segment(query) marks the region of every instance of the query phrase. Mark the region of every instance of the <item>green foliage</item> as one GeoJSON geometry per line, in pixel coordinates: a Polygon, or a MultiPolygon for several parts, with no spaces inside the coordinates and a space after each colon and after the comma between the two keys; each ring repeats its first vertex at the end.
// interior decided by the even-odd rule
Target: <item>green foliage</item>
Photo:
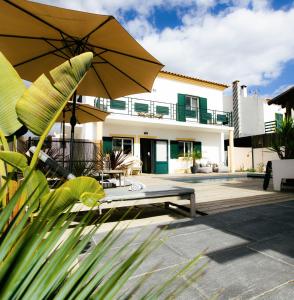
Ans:
{"type": "Polygon", "coordinates": [[[20,153],[11,151],[1,151],[0,154],[0,159],[10,165],[22,172],[28,167],[28,162],[26,156],[20,153]]]}
{"type": "MultiPolygon", "coordinates": [[[[107,213],[93,226],[89,226],[93,223],[93,214],[91,210],[77,223],[73,223],[79,213],[70,213],[71,207],[66,210],[64,214],[51,215],[53,202],[49,205],[42,208],[38,216],[30,223],[29,218],[31,210],[25,211],[26,202],[22,209],[17,215],[13,223],[5,229],[2,226],[0,242],[0,257],[1,261],[0,276],[0,298],[4,300],[9,299],[98,299],[113,299],[122,294],[121,289],[150,253],[162,244],[162,240],[158,238],[160,231],[154,232],[142,243],[137,246],[128,247],[135,239],[126,240],[121,248],[117,248],[109,258],[109,252],[117,240],[121,238],[124,231],[115,230],[119,223],[99,241],[82,261],[78,262],[78,258],[99,228],[108,218],[111,214],[107,213]]],[[[158,299],[168,287],[172,289],[171,293],[174,297],[183,290],[183,286],[177,283],[177,277],[190,270],[189,278],[193,281],[202,271],[202,267],[192,271],[200,255],[172,274],[163,285],[155,285],[146,292],[146,299],[158,299]]],[[[13,208],[11,203],[0,212],[0,220],[5,219],[13,208]]],[[[139,289],[142,281],[127,292],[124,299],[129,299],[139,289]]],[[[37,188],[35,200],[41,196],[41,191],[37,188]]],[[[29,181],[25,181],[20,189],[26,189],[29,181]]],[[[33,203],[32,207],[37,204],[33,203]]]]}
{"type": "Polygon", "coordinates": [[[26,88],[24,83],[18,74],[13,67],[0,51],[0,111],[0,129],[5,136],[9,136],[13,134],[24,125],[18,120],[15,107],[17,102],[24,92],[26,88]]]}
{"type": "Polygon", "coordinates": [[[282,122],[279,128],[276,128],[276,135],[273,139],[271,146],[269,149],[277,153],[280,159],[294,159],[294,122],[292,118],[285,118],[282,122]]]}

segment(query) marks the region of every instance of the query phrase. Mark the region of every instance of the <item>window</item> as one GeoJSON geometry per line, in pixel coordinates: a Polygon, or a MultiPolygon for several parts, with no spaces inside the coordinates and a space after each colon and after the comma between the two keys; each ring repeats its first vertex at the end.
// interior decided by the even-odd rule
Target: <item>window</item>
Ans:
{"type": "Polygon", "coordinates": [[[181,156],[185,156],[183,157],[190,155],[192,153],[193,149],[193,142],[187,141],[188,142],[184,141],[179,141],[179,155],[181,156]]]}
{"type": "Polygon", "coordinates": [[[126,153],[133,153],[133,139],[131,138],[113,138],[112,143],[112,149],[115,151],[123,150],[125,154],[126,153]]]}
{"type": "Polygon", "coordinates": [[[196,110],[198,107],[198,97],[186,95],[186,96],[185,100],[186,110],[190,110],[191,112],[191,110],[196,111],[196,110]]]}

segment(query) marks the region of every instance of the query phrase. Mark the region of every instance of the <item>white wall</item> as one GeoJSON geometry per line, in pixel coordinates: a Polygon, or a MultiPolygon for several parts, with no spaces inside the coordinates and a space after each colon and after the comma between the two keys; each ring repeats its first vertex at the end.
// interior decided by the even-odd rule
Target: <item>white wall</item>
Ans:
{"type": "MultiPolygon", "coordinates": [[[[174,129],[170,130],[166,128],[159,128],[144,126],[129,126],[125,123],[123,126],[115,124],[105,124],[103,131],[103,136],[116,136],[114,135],[134,137],[134,156],[140,158],[140,150],[139,137],[153,137],[157,139],[175,140],[180,139],[191,139],[202,142],[202,151],[203,161],[220,164],[224,164],[224,148],[222,147],[224,142],[224,134],[221,132],[214,133],[206,132],[200,132],[196,129],[192,131],[190,130],[179,130],[174,129]],[[149,134],[144,136],[144,132],[148,132],[149,134]]],[[[190,164],[185,161],[178,159],[169,159],[169,173],[174,173],[178,169],[186,169],[190,164]]]]}
{"type": "Polygon", "coordinates": [[[176,80],[168,79],[167,78],[157,77],[155,81],[153,86],[152,93],[145,93],[133,95],[129,95],[132,97],[168,103],[172,103],[176,104],[178,100],[178,94],[187,94],[207,98],[207,103],[208,109],[215,110],[223,111],[223,91],[211,88],[196,85],[176,80]]]}

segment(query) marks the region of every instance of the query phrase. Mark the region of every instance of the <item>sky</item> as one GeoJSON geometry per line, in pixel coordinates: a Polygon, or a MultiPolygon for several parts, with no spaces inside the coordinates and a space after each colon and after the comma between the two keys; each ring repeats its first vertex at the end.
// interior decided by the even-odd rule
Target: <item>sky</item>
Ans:
{"type": "Polygon", "coordinates": [[[257,93],[262,96],[271,98],[294,84],[294,41],[293,37],[294,25],[294,0],[288,0],[66,0],[34,0],[34,1],[67,8],[103,14],[110,14],[116,17],[120,22],[141,45],[166,66],[165,70],[212,81],[230,84],[236,80],[248,86],[249,93],[257,93]]]}

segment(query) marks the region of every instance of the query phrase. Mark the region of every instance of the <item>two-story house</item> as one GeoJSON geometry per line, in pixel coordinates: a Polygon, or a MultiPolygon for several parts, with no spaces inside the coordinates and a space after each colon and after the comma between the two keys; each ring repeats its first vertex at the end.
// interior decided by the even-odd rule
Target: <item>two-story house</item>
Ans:
{"type": "MultiPolygon", "coordinates": [[[[152,92],[135,95],[113,100],[97,98],[93,102],[93,98],[86,97],[86,102],[111,113],[104,123],[85,124],[81,135],[83,139],[103,140],[103,147],[104,151],[121,149],[125,151],[129,151],[143,162],[143,172],[161,174],[185,172],[189,166],[189,162],[183,158],[194,150],[202,152],[202,161],[220,164],[226,164],[227,159],[224,150],[224,140],[230,136],[233,141],[232,112],[223,110],[223,92],[228,86],[223,84],[163,71],[160,71],[154,83],[152,92]]],[[[233,162],[232,152],[228,163],[233,162]]]]}

